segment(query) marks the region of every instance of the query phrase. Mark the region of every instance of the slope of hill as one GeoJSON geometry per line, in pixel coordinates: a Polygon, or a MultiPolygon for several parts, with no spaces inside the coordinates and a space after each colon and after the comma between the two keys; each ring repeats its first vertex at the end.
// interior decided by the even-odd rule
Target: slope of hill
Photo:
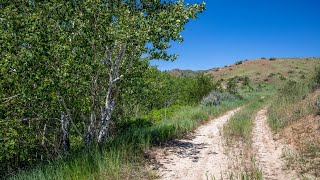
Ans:
{"type": "Polygon", "coordinates": [[[227,67],[217,69],[212,71],[212,70],[207,71],[206,74],[211,74],[214,80],[226,79],[231,78],[237,76],[247,76],[254,82],[268,81],[273,82],[277,82],[288,79],[295,80],[303,79],[310,75],[316,65],[320,63],[320,58],[307,58],[305,59],[271,59],[273,60],[265,59],[259,59],[247,61],[240,61],[227,67]]]}
{"type": "Polygon", "coordinates": [[[304,79],[310,76],[314,69],[316,65],[320,64],[320,58],[272,58],[270,59],[259,59],[244,61],[239,61],[231,65],[220,68],[214,68],[209,70],[199,71],[183,70],[175,69],[167,72],[173,75],[177,76],[181,76],[192,75],[203,72],[204,73],[212,76],[213,80],[217,81],[220,80],[224,80],[235,77],[243,77],[248,76],[253,83],[263,82],[279,83],[287,79],[296,80],[304,79]]]}
{"type": "Polygon", "coordinates": [[[188,77],[193,76],[199,73],[199,71],[187,70],[174,69],[169,71],[168,72],[168,73],[174,76],[178,76],[181,77],[179,76],[188,77]]]}

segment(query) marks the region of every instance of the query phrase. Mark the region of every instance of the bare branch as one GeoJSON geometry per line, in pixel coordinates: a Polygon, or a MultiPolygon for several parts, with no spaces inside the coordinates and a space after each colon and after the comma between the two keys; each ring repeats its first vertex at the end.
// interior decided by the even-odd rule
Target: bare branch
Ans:
{"type": "Polygon", "coordinates": [[[42,136],[43,134],[42,139],[42,143],[40,143],[44,146],[45,141],[45,137],[47,126],[47,124],[44,125],[42,136]]]}
{"type": "Polygon", "coordinates": [[[120,76],[114,79],[113,82],[114,83],[115,83],[120,80],[123,76],[124,75],[120,75],[120,76]]]}
{"type": "Polygon", "coordinates": [[[83,138],[84,138],[83,134],[81,133],[74,123],[72,119],[71,113],[69,109],[67,107],[63,98],[61,97],[60,96],[60,101],[64,108],[67,113],[67,116],[73,127],[78,134],[83,138]]]}

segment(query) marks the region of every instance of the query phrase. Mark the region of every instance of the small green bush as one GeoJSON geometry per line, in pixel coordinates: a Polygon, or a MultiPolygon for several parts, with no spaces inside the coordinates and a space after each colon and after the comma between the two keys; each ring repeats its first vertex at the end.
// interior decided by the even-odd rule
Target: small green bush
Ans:
{"type": "Polygon", "coordinates": [[[267,76],[269,77],[273,77],[277,75],[275,73],[271,73],[267,76]]]}
{"type": "Polygon", "coordinates": [[[291,70],[288,71],[289,74],[293,74],[295,72],[291,70]]]}
{"type": "Polygon", "coordinates": [[[227,82],[227,87],[226,87],[228,92],[232,94],[237,94],[237,90],[238,86],[237,83],[237,79],[238,77],[236,76],[232,78],[229,78],[227,82]]]}
{"type": "Polygon", "coordinates": [[[313,78],[313,81],[315,85],[313,86],[319,87],[320,83],[320,66],[318,67],[316,67],[315,72],[315,74],[313,78]]]}
{"type": "Polygon", "coordinates": [[[281,79],[279,80],[283,80],[283,81],[287,79],[282,75],[281,74],[279,78],[281,79]]]}
{"type": "Polygon", "coordinates": [[[270,61],[275,61],[277,59],[275,58],[269,58],[270,61]]]}
{"type": "Polygon", "coordinates": [[[238,98],[234,95],[227,92],[223,92],[212,91],[209,95],[204,98],[203,99],[200,104],[204,106],[215,106],[219,105],[224,101],[231,101],[236,99],[238,98]]]}

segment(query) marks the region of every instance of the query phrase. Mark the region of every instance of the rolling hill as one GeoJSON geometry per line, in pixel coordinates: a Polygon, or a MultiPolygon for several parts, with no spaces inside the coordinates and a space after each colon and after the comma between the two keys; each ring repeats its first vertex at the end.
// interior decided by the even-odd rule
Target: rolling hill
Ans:
{"type": "Polygon", "coordinates": [[[239,61],[231,65],[219,68],[214,68],[207,70],[200,71],[184,70],[175,69],[167,72],[173,75],[178,76],[191,76],[200,73],[211,75],[214,81],[222,81],[226,80],[230,78],[239,77],[244,77],[246,76],[250,78],[251,82],[255,83],[264,82],[268,82],[274,84],[280,83],[288,79],[295,80],[303,79],[308,77],[317,65],[320,65],[320,58],[276,58],[266,59],[262,58],[262,59],[249,60],[243,61],[239,61]]]}

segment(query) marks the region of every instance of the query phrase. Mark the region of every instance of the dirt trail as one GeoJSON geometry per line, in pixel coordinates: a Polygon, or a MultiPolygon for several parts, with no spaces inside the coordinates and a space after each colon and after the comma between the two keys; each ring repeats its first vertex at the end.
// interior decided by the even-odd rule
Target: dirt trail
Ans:
{"type": "Polygon", "coordinates": [[[239,108],[228,112],[226,114],[209,122],[209,123],[202,126],[197,129],[191,138],[171,141],[167,145],[164,149],[157,150],[156,155],[157,161],[160,165],[159,169],[160,179],[178,179],[191,180],[213,178],[221,179],[219,178],[227,179],[228,173],[228,169],[232,163],[228,157],[224,152],[222,135],[220,131],[223,126],[235,112],[239,111],[239,108]]]}
{"type": "Polygon", "coordinates": [[[267,123],[267,114],[266,116],[267,110],[262,108],[257,114],[255,121],[255,125],[253,131],[253,145],[252,143],[254,153],[255,153],[258,166],[262,169],[263,179],[296,179],[293,172],[290,173],[283,170],[284,165],[284,161],[281,157],[282,155],[282,151],[284,147],[279,141],[274,141],[271,131],[267,123]]]}

